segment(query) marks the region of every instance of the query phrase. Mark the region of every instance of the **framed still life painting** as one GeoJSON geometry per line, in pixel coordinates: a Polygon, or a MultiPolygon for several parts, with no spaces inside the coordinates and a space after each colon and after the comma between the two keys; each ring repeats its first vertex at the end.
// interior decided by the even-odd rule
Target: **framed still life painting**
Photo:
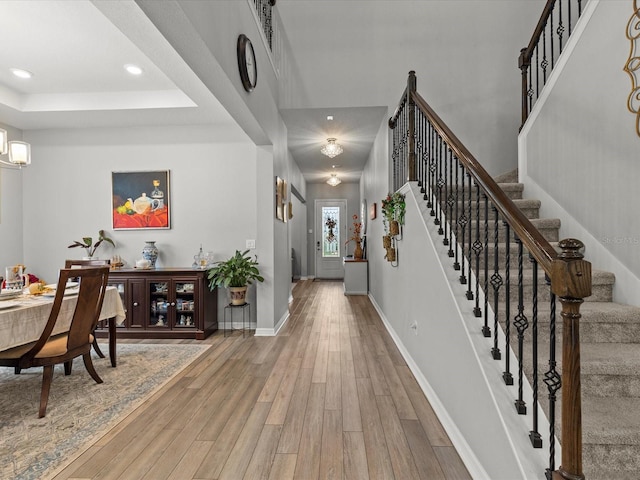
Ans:
{"type": "Polygon", "coordinates": [[[112,226],[114,230],[153,229],[170,229],[170,197],[169,174],[168,169],[158,171],[112,172],[112,226]]]}

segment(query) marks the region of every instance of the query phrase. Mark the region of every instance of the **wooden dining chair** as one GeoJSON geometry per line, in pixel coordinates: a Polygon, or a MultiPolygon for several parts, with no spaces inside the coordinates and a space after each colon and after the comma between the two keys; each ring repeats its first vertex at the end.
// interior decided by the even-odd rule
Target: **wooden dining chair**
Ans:
{"type": "Polygon", "coordinates": [[[72,359],[82,355],[87,371],[98,384],[103,382],[95,370],[91,358],[91,348],[94,338],[92,333],[98,321],[107,286],[109,266],[72,269],[61,269],[53,305],[46,325],[37,341],[0,352],[0,365],[22,369],[43,366],[43,375],[39,414],[40,418],[45,416],[49,393],[53,377],[54,365],[65,364],[65,373],[70,373],[72,359]],[[51,335],[58,320],[67,282],[74,277],[81,279],[76,305],[72,313],[71,323],[68,331],[61,334],[51,335]]]}
{"type": "MultiPolygon", "coordinates": [[[[94,259],[67,259],[65,262],[65,268],[72,268],[95,267],[106,266],[110,266],[110,260],[94,259]]],[[[94,334],[93,348],[100,358],[105,358],[104,354],[101,350],[97,341],[94,330],[93,334],[94,334]]],[[[73,275],[71,278],[73,279],[73,275]]]]}

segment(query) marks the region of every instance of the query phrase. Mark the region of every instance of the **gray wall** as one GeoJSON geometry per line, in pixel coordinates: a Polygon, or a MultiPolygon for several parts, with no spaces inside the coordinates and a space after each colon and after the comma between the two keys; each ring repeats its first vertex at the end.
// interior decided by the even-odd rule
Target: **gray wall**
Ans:
{"type": "Polygon", "coordinates": [[[306,206],[307,212],[307,257],[308,261],[307,268],[308,276],[315,277],[315,263],[316,259],[315,238],[315,200],[320,199],[330,199],[334,200],[343,199],[347,199],[347,229],[351,226],[351,217],[354,213],[360,215],[360,191],[359,183],[342,183],[335,187],[330,186],[325,183],[308,183],[307,188],[306,206]]]}
{"type": "MultiPolygon", "coordinates": [[[[24,263],[23,244],[23,233],[22,220],[24,211],[22,197],[22,188],[23,174],[27,169],[16,169],[0,167],[0,275],[4,276],[4,267],[18,263],[24,263]]],[[[9,140],[23,140],[22,131],[0,123],[1,127],[7,130],[9,140]]],[[[32,272],[27,262],[27,271],[32,272]]],[[[5,155],[2,160],[8,160],[5,155]]]]}
{"type": "Polygon", "coordinates": [[[295,88],[295,94],[282,98],[282,108],[307,108],[388,106],[393,111],[406,84],[408,71],[416,70],[419,91],[492,175],[514,169],[517,161],[517,134],[520,123],[520,74],[517,63],[520,48],[526,46],[544,6],[545,0],[378,0],[371,2],[356,0],[278,0],[276,8],[283,20],[293,53],[293,62],[298,66],[304,86],[295,88]]]}
{"type": "Polygon", "coordinates": [[[616,275],[614,296],[617,301],[640,305],[637,293],[640,288],[640,221],[636,212],[640,197],[637,185],[640,174],[640,138],[635,131],[636,116],[627,110],[627,98],[631,91],[630,78],[623,70],[630,51],[630,42],[625,36],[626,27],[633,11],[631,2],[624,0],[607,0],[588,3],[584,21],[588,20],[585,29],[568,58],[565,66],[553,80],[547,100],[538,105],[530,122],[521,135],[520,175],[526,184],[525,194],[543,199],[541,215],[558,217],[562,219],[561,237],[577,237],[586,243],[586,257],[596,269],[613,271],[616,275]]]}

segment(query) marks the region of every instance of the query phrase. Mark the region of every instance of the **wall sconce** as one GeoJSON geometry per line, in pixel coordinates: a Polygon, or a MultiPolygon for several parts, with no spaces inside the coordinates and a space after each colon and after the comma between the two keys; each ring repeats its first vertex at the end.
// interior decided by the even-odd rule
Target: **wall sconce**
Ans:
{"type": "Polygon", "coordinates": [[[0,164],[15,168],[21,168],[30,165],[31,161],[30,148],[30,144],[22,141],[8,141],[8,135],[6,130],[0,128],[0,155],[8,155],[8,161],[0,159],[0,164]]]}

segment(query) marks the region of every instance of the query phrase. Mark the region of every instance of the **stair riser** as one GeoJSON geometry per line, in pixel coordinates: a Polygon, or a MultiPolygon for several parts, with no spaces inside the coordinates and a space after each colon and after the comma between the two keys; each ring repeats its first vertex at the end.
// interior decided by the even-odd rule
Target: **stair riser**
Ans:
{"type": "MultiPolygon", "coordinates": [[[[584,299],[584,301],[595,302],[611,302],[613,294],[613,284],[596,284],[592,286],[592,295],[584,299]]],[[[517,278],[512,275],[510,280],[511,284],[509,295],[511,302],[511,312],[517,311],[519,296],[517,278]]],[[[551,296],[550,290],[543,281],[539,281],[537,295],[539,306],[544,304],[549,305],[551,296]]],[[[526,312],[531,312],[533,295],[533,288],[529,281],[523,285],[523,302],[526,312]]],[[[504,309],[506,287],[503,284],[498,293],[499,309],[504,309]]],[[[494,292],[490,282],[488,284],[488,297],[490,306],[494,306],[494,292]]],[[[480,275],[480,289],[484,289],[484,274],[480,275]]],[[[557,313],[559,319],[561,306],[557,304],[557,313]]],[[[471,284],[471,289],[475,294],[475,284],[471,284]]],[[[525,313],[529,317],[531,313],[525,313]]],[[[506,279],[503,274],[503,281],[506,279]]]]}
{"type": "MultiPolygon", "coordinates": [[[[441,203],[442,212],[444,213],[445,217],[456,217],[456,213],[459,218],[464,213],[467,219],[471,219],[476,220],[478,217],[477,205],[475,201],[472,201],[471,206],[471,211],[469,211],[469,206],[468,201],[464,201],[464,211],[462,201],[458,201],[458,211],[455,210],[455,203],[450,207],[445,203],[441,203]],[[453,209],[450,215],[449,208],[453,209]]],[[[518,207],[525,215],[528,219],[535,219],[539,218],[539,207],[518,207]]],[[[482,221],[486,218],[484,204],[482,201],[480,205],[479,217],[482,221]]],[[[489,221],[495,221],[495,214],[489,205],[488,214],[489,221]]],[[[502,222],[502,217],[499,215],[499,221],[502,222]]],[[[431,207],[426,210],[431,211],[431,207]]]]}
{"type": "MultiPolygon", "coordinates": [[[[538,227],[538,230],[548,242],[558,242],[559,238],[559,225],[555,226],[547,226],[543,225],[538,227]]],[[[503,244],[506,240],[506,228],[500,223],[498,230],[498,242],[503,244]]],[[[495,235],[495,226],[491,221],[488,226],[488,237],[490,245],[494,243],[495,235]]],[[[480,222],[479,239],[484,245],[485,235],[485,227],[484,222],[480,222]]],[[[472,244],[476,239],[476,234],[477,230],[475,221],[470,223],[472,230],[472,244]]],[[[515,243],[514,234],[512,230],[510,236],[510,241],[515,243]]]]}
{"type": "MultiPolygon", "coordinates": [[[[580,324],[580,335],[581,343],[624,343],[633,344],[640,343],[640,326],[623,323],[604,324],[596,323],[590,323],[582,321],[580,324]]],[[[547,345],[550,336],[548,316],[548,312],[538,314],[538,337],[540,345],[547,345]]],[[[556,338],[558,343],[562,337],[563,323],[560,314],[560,309],[558,305],[556,320],[556,338]]],[[[504,332],[504,314],[501,313],[499,318],[504,332]]],[[[515,330],[513,323],[514,312],[511,312],[512,321],[510,328],[513,334],[515,330]]],[[[530,332],[532,327],[530,326],[525,336],[528,341],[531,334],[530,332]]],[[[526,314],[531,324],[531,317],[530,310],[526,314]]]]}
{"type": "Polygon", "coordinates": [[[583,459],[585,459],[585,478],[592,480],[613,480],[632,479],[637,480],[640,476],[640,445],[622,445],[600,444],[592,444],[585,442],[583,444],[583,459]],[[617,467],[616,470],[609,470],[606,477],[595,476],[598,474],[589,475],[589,466],[593,466],[594,469],[599,468],[605,465],[611,465],[617,467]]]}
{"type": "MultiPolygon", "coordinates": [[[[508,198],[515,200],[522,198],[524,187],[522,184],[509,184],[507,185],[503,184],[502,189],[508,198]]],[[[458,194],[460,198],[464,194],[465,199],[469,199],[469,193],[470,191],[472,200],[476,200],[477,189],[474,185],[470,190],[466,181],[463,185],[458,185],[458,194]]],[[[450,188],[455,191],[455,185],[446,185],[447,191],[448,193],[450,188]]],[[[440,190],[440,195],[444,197],[445,187],[443,186],[440,190]]],[[[435,186],[432,190],[437,195],[438,190],[435,186]]],[[[480,193],[480,202],[485,202],[482,198],[482,193],[480,193]]]]}
{"type": "Polygon", "coordinates": [[[584,374],[581,376],[582,388],[582,392],[583,396],[598,397],[640,397],[640,375],[611,375],[613,374],[593,375],[584,374]]]}
{"type": "MultiPolygon", "coordinates": [[[[581,389],[583,397],[613,397],[617,398],[630,397],[640,398],[640,373],[636,375],[616,375],[615,373],[589,374],[584,367],[581,373],[581,389]]],[[[548,396],[547,386],[543,382],[545,372],[549,371],[548,356],[548,344],[539,340],[539,354],[538,366],[539,384],[539,402],[547,402],[548,396]]],[[[524,358],[523,373],[532,382],[533,374],[531,345],[524,345],[524,358]]],[[[511,347],[517,356],[518,348],[517,339],[513,338],[511,347]]],[[[511,366],[512,375],[517,375],[518,368],[517,364],[511,366]]],[[[561,358],[560,347],[556,347],[556,359],[561,358]]],[[[560,364],[557,368],[560,375],[562,371],[560,364]]]]}

